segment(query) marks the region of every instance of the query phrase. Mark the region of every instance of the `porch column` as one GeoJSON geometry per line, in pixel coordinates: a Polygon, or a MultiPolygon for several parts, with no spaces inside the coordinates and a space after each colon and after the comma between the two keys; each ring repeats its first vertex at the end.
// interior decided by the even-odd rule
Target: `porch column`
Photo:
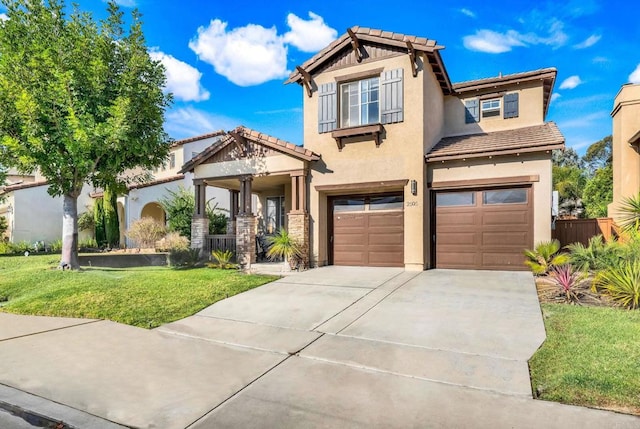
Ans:
{"type": "Polygon", "coordinates": [[[300,245],[302,253],[302,269],[309,267],[310,259],[310,254],[309,217],[307,199],[307,171],[299,171],[291,173],[291,186],[292,190],[291,197],[291,209],[288,214],[288,231],[293,240],[300,245]]]}
{"type": "Polygon", "coordinates": [[[255,241],[256,233],[256,219],[252,212],[251,204],[252,196],[252,177],[245,177],[240,180],[240,186],[239,201],[240,207],[239,212],[236,217],[236,255],[238,263],[245,269],[250,268],[251,263],[255,263],[256,259],[256,245],[255,241]]]}
{"type": "Polygon", "coordinates": [[[239,191],[233,190],[229,190],[230,200],[229,220],[227,223],[227,235],[235,235],[236,231],[236,220],[239,210],[239,191]]]}
{"type": "Polygon", "coordinates": [[[194,213],[191,226],[191,248],[200,249],[203,254],[208,252],[207,245],[207,237],[209,229],[209,220],[206,214],[206,183],[201,179],[194,179],[195,197],[195,204],[194,213]]]}

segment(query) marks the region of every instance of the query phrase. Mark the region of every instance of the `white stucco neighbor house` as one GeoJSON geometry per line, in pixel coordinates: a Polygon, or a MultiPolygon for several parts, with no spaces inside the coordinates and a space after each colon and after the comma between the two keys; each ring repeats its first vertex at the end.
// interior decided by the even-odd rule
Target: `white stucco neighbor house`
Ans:
{"type": "MultiPolygon", "coordinates": [[[[62,198],[49,196],[46,179],[37,173],[30,175],[23,175],[11,169],[8,176],[6,185],[0,188],[0,192],[4,197],[4,202],[0,204],[0,215],[7,219],[9,228],[5,235],[12,242],[16,243],[24,241],[30,242],[43,241],[47,243],[60,239],[62,235],[62,198]]],[[[217,131],[208,134],[176,141],[172,144],[169,156],[163,167],[151,172],[153,180],[145,183],[130,185],[127,194],[118,197],[118,212],[121,230],[120,242],[129,245],[124,234],[132,222],[144,217],[150,217],[166,222],[166,214],[158,202],[171,191],[177,191],[181,185],[188,189],[194,187],[191,173],[179,174],[180,167],[218,140],[225,132],[217,131]]],[[[79,214],[91,209],[95,198],[102,196],[102,192],[86,184],[78,200],[78,210],[79,214]]],[[[229,210],[229,191],[214,187],[208,187],[206,195],[207,201],[213,200],[220,209],[229,210]]],[[[86,237],[86,232],[80,232],[80,240],[86,237]]]]}

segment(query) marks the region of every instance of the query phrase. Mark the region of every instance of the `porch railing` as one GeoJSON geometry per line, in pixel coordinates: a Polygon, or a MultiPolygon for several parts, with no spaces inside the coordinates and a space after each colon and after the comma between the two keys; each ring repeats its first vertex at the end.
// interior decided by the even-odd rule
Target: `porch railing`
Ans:
{"type": "Polygon", "coordinates": [[[209,253],[214,250],[221,250],[225,251],[228,250],[236,254],[236,235],[224,235],[206,235],[206,247],[205,252],[209,253]]]}

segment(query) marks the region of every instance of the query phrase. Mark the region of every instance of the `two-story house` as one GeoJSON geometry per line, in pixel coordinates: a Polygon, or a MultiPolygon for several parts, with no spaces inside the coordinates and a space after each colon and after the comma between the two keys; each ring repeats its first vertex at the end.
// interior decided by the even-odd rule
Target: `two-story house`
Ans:
{"type": "MultiPolygon", "coordinates": [[[[181,166],[220,139],[224,132],[220,131],[176,141],[172,143],[168,157],[164,165],[151,172],[152,180],[129,184],[127,193],[118,197],[117,209],[120,223],[120,244],[126,243],[125,232],[133,222],[143,217],[150,217],[164,223],[166,219],[166,214],[160,204],[161,200],[169,196],[169,191],[175,192],[182,186],[190,189],[193,185],[193,180],[190,174],[183,174],[179,172],[181,166]]],[[[23,241],[31,242],[40,241],[47,243],[60,239],[62,230],[62,198],[48,196],[46,179],[38,174],[21,177],[14,172],[9,177],[10,182],[0,191],[5,198],[0,207],[0,216],[6,216],[9,228],[6,234],[9,240],[16,243],[23,241]]],[[[102,196],[102,192],[86,184],[78,200],[79,214],[92,208],[94,199],[102,196]]],[[[207,190],[206,201],[213,201],[219,208],[227,210],[229,206],[228,192],[222,189],[212,187],[207,190]]],[[[143,171],[128,171],[124,176],[131,176],[143,171]]],[[[87,232],[81,232],[80,240],[87,238],[87,232]]]]}
{"type": "MultiPolygon", "coordinates": [[[[196,185],[197,213],[202,213],[203,198],[197,196],[209,186],[228,188],[234,196],[231,211],[236,224],[238,257],[246,265],[254,260],[254,236],[258,220],[246,201],[253,192],[259,195],[265,212],[256,214],[267,220],[277,213],[277,226],[283,226],[303,245],[312,265],[398,266],[418,270],[432,268],[523,269],[522,249],[532,247],[535,242],[551,239],[551,150],[564,148],[564,138],[553,122],[544,123],[557,71],[552,68],[452,84],[439,52],[444,48],[429,39],[355,26],[293,71],[286,83],[299,83],[303,88],[304,126],[304,148],[240,126],[184,166],[181,172],[193,172],[196,185]]],[[[193,224],[193,246],[204,245],[205,217],[197,214],[193,224]]]]}

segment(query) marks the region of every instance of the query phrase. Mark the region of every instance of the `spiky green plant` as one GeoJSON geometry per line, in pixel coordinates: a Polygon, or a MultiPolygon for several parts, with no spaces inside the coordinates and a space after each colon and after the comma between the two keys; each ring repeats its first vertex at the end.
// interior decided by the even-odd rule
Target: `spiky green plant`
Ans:
{"type": "Polygon", "coordinates": [[[524,254],[528,259],[524,262],[532,271],[536,275],[547,275],[553,267],[563,265],[569,263],[569,255],[561,253],[559,253],[560,247],[560,242],[556,239],[549,241],[541,242],[537,244],[534,250],[525,250],[524,254]]]}
{"type": "Polygon", "coordinates": [[[638,309],[640,306],[640,261],[636,259],[632,261],[626,261],[617,266],[602,271],[596,276],[595,283],[596,288],[609,295],[612,300],[623,307],[631,309],[638,309]]]}
{"type": "Polygon", "coordinates": [[[215,262],[208,265],[212,268],[229,269],[235,269],[238,267],[237,264],[232,263],[231,261],[234,255],[232,251],[228,250],[222,250],[218,249],[211,252],[211,255],[215,262]]]}
{"type": "Polygon", "coordinates": [[[624,197],[618,210],[620,216],[620,225],[623,230],[636,230],[640,229],[640,192],[637,196],[624,197]]]}
{"type": "Polygon", "coordinates": [[[623,248],[617,241],[613,240],[605,241],[601,235],[597,235],[589,239],[588,246],[585,246],[581,243],[574,243],[565,247],[569,250],[570,263],[575,266],[578,270],[585,272],[590,271],[596,271],[606,269],[610,267],[618,265],[623,255],[623,248]]]}
{"type": "Polygon", "coordinates": [[[284,271],[290,269],[289,262],[290,259],[301,256],[301,252],[299,244],[294,240],[284,228],[281,228],[275,235],[267,238],[270,247],[266,256],[271,260],[283,258],[284,260],[284,271]]]}

